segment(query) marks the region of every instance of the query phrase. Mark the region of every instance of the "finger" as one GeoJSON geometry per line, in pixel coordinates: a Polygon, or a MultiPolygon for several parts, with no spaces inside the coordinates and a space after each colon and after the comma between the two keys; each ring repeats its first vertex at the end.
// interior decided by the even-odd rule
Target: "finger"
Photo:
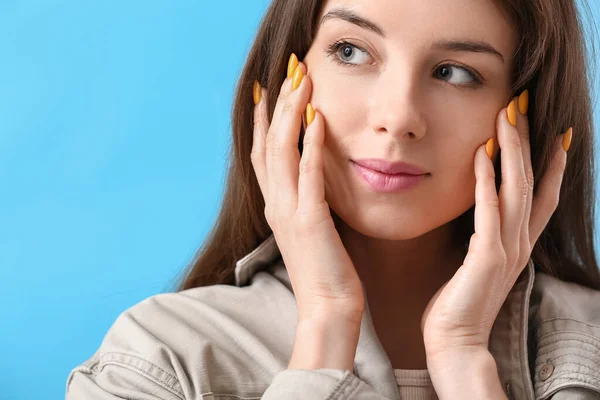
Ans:
{"type": "Polygon", "coordinates": [[[296,211],[298,199],[298,181],[300,156],[298,146],[302,114],[310,97],[311,85],[310,77],[304,76],[306,68],[301,62],[298,67],[296,76],[286,79],[283,85],[282,96],[277,105],[277,115],[269,130],[267,137],[266,156],[267,175],[270,197],[276,204],[278,215],[289,215],[296,211]],[[292,82],[299,77],[302,78],[299,87],[293,91],[292,82]]]}
{"type": "MultiPolygon", "coordinates": [[[[292,87],[295,69],[296,68],[292,69],[293,66],[299,67],[305,76],[307,74],[307,70],[306,65],[297,61],[293,53],[289,60],[288,71],[288,76],[283,82],[280,89],[280,93],[276,102],[271,125],[277,125],[286,106],[286,102],[288,98],[294,91],[292,87]],[[293,71],[290,73],[289,71],[293,71]]],[[[267,144],[268,147],[268,141],[267,144]]]]}
{"type": "Polygon", "coordinates": [[[323,203],[325,199],[323,162],[324,126],[324,121],[322,116],[318,111],[311,109],[313,105],[307,105],[306,116],[308,120],[303,143],[303,152],[300,163],[298,190],[299,194],[298,205],[298,211],[304,213],[310,213],[314,206],[323,203]],[[309,124],[309,117],[312,111],[314,117],[313,121],[309,124]]]}
{"type": "MultiPolygon", "coordinates": [[[[285,78],[281,85],[279,95],[275,104],[271,125],[277,125],[281,115],[287,99],[292,92],[292,76],[287,76],[289,77],[285,78]]],[[[267,146],[270,144],[267,142],[267,146]]],[[[296,64],[297,67],[299,64],[296,64]]]]}
{"type": "Polygon", "coordinates": [[[500,243],[501,237],[499,203],[495,182],[495,173],[493,164],[486,152],[486,144],[478,148],[475,155],[475,165],[476,187],[475,194],[476,199],[474,217],[475,232],[479,240],[486,244],[491,244],[495,245],[500,243]]]}
{"type": "Polygon", "coordinates": [[[568,135],[572,134],[572,129],[569,129],[566,134],[559,135],[557,139],[555,155],[547,171],[542,178],[537,193],[533,200],[529,229],[531,246],[532,248],[548,223],[552,215],[558,206],[560,194],[567,158],[567,153],[563,147],[563,139],[568,135]]]}
{"type": "MultiPolygon", "coordinates": [[[[529,93],[526,88],[519,96],[517,102],[517,128],[520,138],[525,176],[528,187],[523,220],[521,226],[520,249],[527,252],[531,250],[529,233],[530,217],[533,197],[534,181],[534,176],[532,168],[531,155],[530,129],[527,115],[529,102],[529,93]]],[[[520,265],[517,267],[523,267],[526,265],[520,265]]]]}
{"type": "Polygon", "coordinates": [[[509,254],[515,254],[519,249],[521,229],[523,222],[528,189],[524,166],[522,145],[518,130],[509,120],[509,115],[513,122],[517,119],[517,107],[515,97],[508,106],[500,112],[497,121],[498,140],[501,151],[502,182],[499,193],[502,243],[509,254]]]}
{"type": "Polygon", "coordinates": [[[255,81],[253,92],[255,104],[253,119],[253,140],[251,154],[251,160],[259,185],[261,191],[265,200],[268,196],[268,191],[265,158],[266,138],[269,126],[268,115],[268,102],[266,89],[261,87],[259,83],[255,81]],[[258,104],[255,103],[259,100],[258,104]]]}

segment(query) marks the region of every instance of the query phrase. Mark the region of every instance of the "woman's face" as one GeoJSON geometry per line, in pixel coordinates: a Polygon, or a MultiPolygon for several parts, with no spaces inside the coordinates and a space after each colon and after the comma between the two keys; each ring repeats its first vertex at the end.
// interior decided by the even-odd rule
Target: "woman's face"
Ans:
{"type": "Polygon", "coordinates": [[[511,66],[518,42],[517,32],[501,9],[491,0],[328,0],[320,12],[317,36],[303,61],[313,82],[312,104],[325,118],[325,170],[326,200],[339,217],[356,231],[372,237],[399,240],[417,237],[451,221],[469,209],[475,202],[474,154],[477,148],[496,135],[495,124],[497,113],[510,102],[511,66]],[[380,159],[390,162],[401,161],[419,166],[427,174],[415,187],[395,192],[382,192],[372,189],[356,170],[353,160],[380,159]],[[490,48],[451,44],[469,41],[490,48]]]}

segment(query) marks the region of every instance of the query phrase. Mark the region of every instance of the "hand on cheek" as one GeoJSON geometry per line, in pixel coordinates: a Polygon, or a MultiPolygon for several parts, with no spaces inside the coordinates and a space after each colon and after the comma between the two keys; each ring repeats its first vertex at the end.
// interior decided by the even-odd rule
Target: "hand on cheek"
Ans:
{"type": "Polygon", "coordinates": [[[572,136],[572,129],[555,138],[552,160],[547,171],[540,181],[534,184],[538,187],[535,198],[532,193],[534,187],[527,113],[528,105],[528,92],[526,91],[499,112],[496,123],[497,143],[494,137],[478,148],[475,155],[476,192],[475,197],[475,233],[471,236],[467,255],[462,265],[451,279],[442,286],[431,299],[423,314],[421,323],[432,381],[437,388],[443,380],[453,378],[445,375],[456,369],[448,368],[452,360],[460,359],[462,353],[487,352],[490,332],[500,309],[519,276],[528,264],[534,246],[557,206],[569,148],[572,136]],[[494,166],[490,160],[498,153],[498,146],[503,150],[500,154],[502,177],[499,194],[496,189],[494,166]]]}

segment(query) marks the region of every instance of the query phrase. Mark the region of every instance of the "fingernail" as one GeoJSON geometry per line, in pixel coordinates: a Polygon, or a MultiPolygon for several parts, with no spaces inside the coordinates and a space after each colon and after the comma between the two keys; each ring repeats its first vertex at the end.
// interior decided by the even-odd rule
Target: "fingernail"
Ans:
{"type": "Polygon", "coordinates": [[[507,108],[507,116],[509,121],[511,125],[516,126],[517,119],[516,112],[516,107],[514,99],[513,99],[507,108]]]}
{"type": "Polygon", "coordinates": [[[494,152],[494,140],[495,139],[491,138],[487,141],[486,146],[486,152],[489,158],[492,159],[492,156],[494,152]]]}
{"type": "Polygon", "coordinates": [[[311,124],[311,123],[314,119],[315,113],[315,111],[311,104],[312,103],[308,103],[306,109],[306,116],[307,126],[311,124]]]}
{"type": "Polygon", "coordinates": [[[294,90],[298,88],[304,76],[304,75],[299,65],[298,65],[295,70],[293,75],[292,86],[292,90],[294,90]]]}
{"type": "Polygon", "coordinates": [[[258,81],[256,80],[254,81],[253,90],[253,94],[254,104],[256,105],[260,102],[261,98],[261,87],[258,81]]]}
{"type": "Polygon", "coordinates": [[[295,70],[299,63],[297,57],[293,52],[290,56],[288,64],[287,75],[288,79],[292,77],[295,70]]]}
{"type": "Polygon", "coordinates": [[[525,116],[527,114],[529,98],[528,94],[528,90],[527,89],[523,91],[519,97],[518,102],[518,107],[521,114],[525,116]]]}
{"type": "Polygon", "coordinates": [[[566,153],[569,149],[571,144],[572,136],[572,127],[570,127],[566,133],[563,139],[563,148],[565,151],[566,153]]]}

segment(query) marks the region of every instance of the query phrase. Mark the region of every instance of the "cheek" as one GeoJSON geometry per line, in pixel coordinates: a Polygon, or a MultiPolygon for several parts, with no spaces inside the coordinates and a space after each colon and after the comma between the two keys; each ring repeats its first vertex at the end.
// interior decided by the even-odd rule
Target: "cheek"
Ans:
{"type": "Polygon", "coordinates": [[[438,127],[447,126],[453,128],[437,129],[437,138],[436,153],[438,171],[437,194],[440,198],[449,199],[457,209],[463,209],[471,207],[475,201],[475,189],[476,183],[474,167],[475,153],[479,146],[484,145],[491,136],[497,139],[496,123],[499,107],[495,104],[485,104],[481,105],[472,105],[469,109],[463,110],[450,108],[443,112],[438,113],[436,118],[445,118],[436,122],[438,127]]]}
{"type": "Polygon", "coordinates": [[[343,141],[345,137],[351,136],[354,133],[360,132],[366,121],[367,116],[364,97],[360,95],[361,90],[353,84],[349,84],[348,77],[337,75],[327,69],[312,76],[313,82],[313,92],[311,96],[311,102],[315,108],[321,112],[325,120],[327,130],[325,139],[327,144],[330,140],[334,139],[343,141]]]}
{"type": "Polygon", "coordinates": [[[433,132],[438,132],[442,136],[459,141],[464,144],[469,144],[475,147],[486,142],[491,137],[496,137],[495,121],[499,110],[503,107],[496,101],[497,96],[490,96],[472,95],[468,93],[454,96],[450,98],[447,92],[437,94],[431,97],[427,105],[428,111],[429,129],[433,132]]]}
{"type": "Polygon", "coordinates": [[[457,179],[465,179],[464,184],[471,186],[474,184],[474,162],[475,154],[479,146],[484,145],[491,136],[496,139],[497,135],[495,124],[495,116],[490,117],[491,114],[482,112],[477,114],[465,113],[459,116],[449,115],[443,124],[438,126],[446,126],[452,128],[438,129],[435,141],[437,142],[435,146],[436,152],[437,165],[443,173],[450,173],[457,179]]]}

